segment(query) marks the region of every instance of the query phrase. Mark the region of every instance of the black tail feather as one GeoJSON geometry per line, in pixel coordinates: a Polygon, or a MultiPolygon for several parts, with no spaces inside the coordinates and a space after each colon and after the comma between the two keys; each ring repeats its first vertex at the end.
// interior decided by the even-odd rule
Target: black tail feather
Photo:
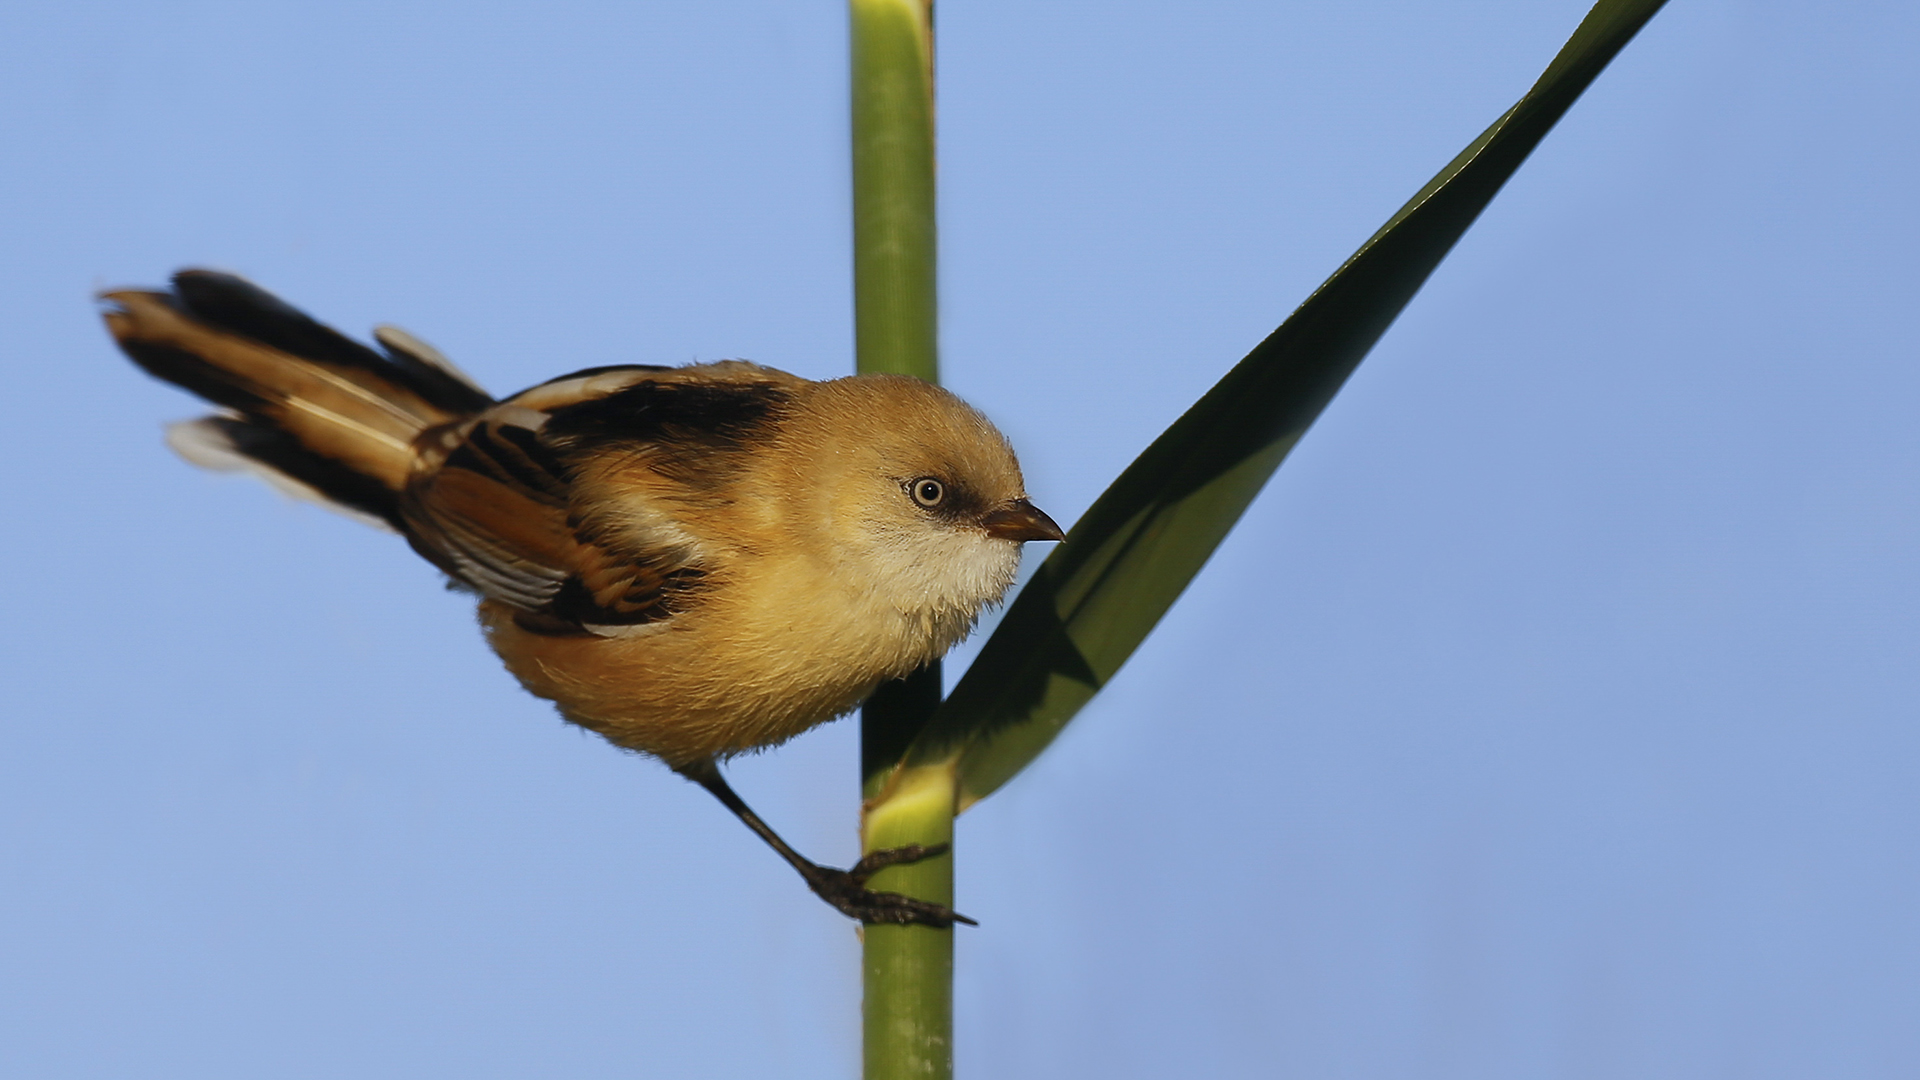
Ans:
{"type": "Polygon", "coordinates": [[[235,275],[205,270],[183,270],[172,276],[173,287],[182,307],[197,319],[293,355],[373,372],[414,392],[425,401],[456,414],[479,412],[494,403],[488,395],[441,369],[396,349],[385,356],[321,323],[272,294],[235,275]]]}
{"type": "Polygon", "coordinates": [[[415,438],[434,425],[456,422],[490,407],[493,400],[434,350],[401,331],[386,327],[381,338],[389,357],[347,337],[239,277],[200,269],[176,273],[173,292],[122,291],[105,294],[107,323],[125,352],[142,368],[231,412],[174,426],[168,439],[183,456],[209,468],[251,470],[287,491],[400,530],[399,498],[416,459],[415,438]]]}
{"type": "Polygon", "coordinates": [[[168,439],[177,451],[198,465],[219,469],[243,469],[263,476],[295,495],[348,513],[373,518],[397,532],[405,532],[396,491],[377,480],[309,450],[286,431],[232,416],[209,416],[171,426],[168,439]]]}
{"type": "Polygon", "coordinates": [[[165,343],[134,339],[124,339],[119,342],[122,349],[135,363],[152,376],[180,387],[212,403],[244,413],[256,412],[268,403],[269,396],[241,374],[216,365],[197,353],[165,343]]]}

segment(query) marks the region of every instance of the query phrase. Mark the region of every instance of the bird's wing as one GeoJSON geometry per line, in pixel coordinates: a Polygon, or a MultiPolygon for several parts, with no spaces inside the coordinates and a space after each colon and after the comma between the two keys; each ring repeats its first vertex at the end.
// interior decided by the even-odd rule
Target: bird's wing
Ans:
{"type": "Polygon", "coordinates": [[[768,432],[803,379],[754,365],[731,362],[676,369],[629,367],[594,369],[534,387],[494,407],[474,420],[422,436],[423,454],[445,457],[410,483],[403,509],[415,547],[454,577],[517,611],[522,627],[553,633],[608,632],[663,621],[685,608],[717,568],[697,523],[701,514],[724,509],[748,452],[768,432]]]}

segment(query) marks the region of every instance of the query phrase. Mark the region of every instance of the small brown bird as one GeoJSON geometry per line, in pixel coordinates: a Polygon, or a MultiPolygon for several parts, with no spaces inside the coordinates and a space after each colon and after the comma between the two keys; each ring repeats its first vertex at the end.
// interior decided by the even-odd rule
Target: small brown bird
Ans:
{"type": "Polygon", "coordinates": [[[575,372],[496,402],[435,350],[392,326],[375,330],[384,357],[235,276],[190,269],[174,276],[172,292],[118,291],[104,294],[107,324],[123,350],[146,371],[223,407],[220,414],[173,426],[168,441],[196,465],[254,471],[280,487],[401,533],[419,554],[479,597],[479,617],[490,644],[525,688],[616,745],[653,755],[715,794],[802,873],[813,890],[848,915],[868,921],[949,924],[960,916],[941,906],[863,888],[874,870],[938,852],[915,848],[875,853],[847,872],[819,866],[795,853],[729,789],[717,765],[731,755],[779,743],[853,708],[879,686],[944,654],[1013,583],[1023,541],[1063,539],[1059,526],[1028,502],[1017,460],[1005,438],[979,413],[945,390],[904,376],[862,375],[818,383],[740,360],[680,367],[614,366],[575,372]]]}

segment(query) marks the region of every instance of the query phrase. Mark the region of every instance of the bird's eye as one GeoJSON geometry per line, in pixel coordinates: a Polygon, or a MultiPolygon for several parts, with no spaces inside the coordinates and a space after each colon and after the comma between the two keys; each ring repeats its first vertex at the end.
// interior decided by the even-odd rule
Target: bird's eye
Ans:
{"type": "Polygon", "coordinates": [[[946,497],[946,488],[942,482],[932,477],[922,477],[912,481],[908,486],[909,493],[915,502],[922,507],[931,509],[939,505],[946,497]]]}

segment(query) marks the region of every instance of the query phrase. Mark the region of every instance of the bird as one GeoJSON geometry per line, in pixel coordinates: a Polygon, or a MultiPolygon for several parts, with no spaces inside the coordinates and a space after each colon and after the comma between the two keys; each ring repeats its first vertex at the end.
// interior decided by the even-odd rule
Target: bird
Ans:
{"type": "Polygon", "coordinates": [[[525,689],[614,746],[654,757],[713,794],[784,858],[829,905],[866,923],[971,923],[945,906],[864,887],[877,869],[942,853],[944,846],[889,848],[841,871],[801,857],[727,785],[720,765],[734,756],[779,744],[854,708],[883,684],[921,669],[953,647],[1013,585],[1024,542],[1064,540],[1061,528],[1029,500],[1014,449],[986,417],[947,390],[907,376],[870,373],[817,382],[748,361],[588,367],[496,400],[434,348],[396,326],[375,328],[378,350],[342,334],[236,274],[193,268],[173,274],[170,291],[126,289],[100,293],[105,323],[122,351],[140,368],[219,407],[214,414],[170,426],[168,444],[194,465],[257,474],[281,489],[394,532],[474,599],[485,640],[525,689]]]}

